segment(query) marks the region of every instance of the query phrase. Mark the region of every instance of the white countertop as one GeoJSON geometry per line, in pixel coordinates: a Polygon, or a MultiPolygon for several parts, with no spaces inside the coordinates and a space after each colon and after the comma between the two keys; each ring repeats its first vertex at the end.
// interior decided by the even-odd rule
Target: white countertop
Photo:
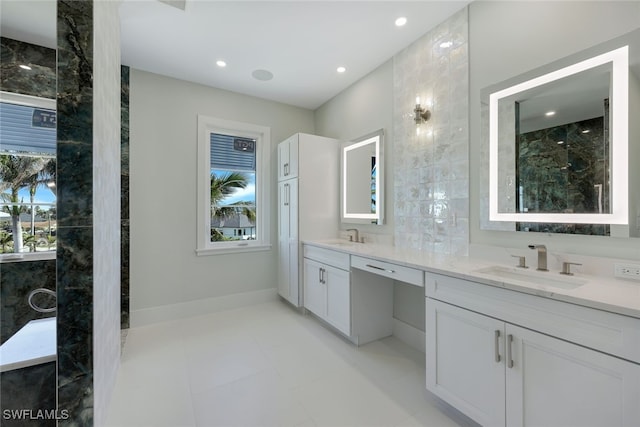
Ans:
{"type": "Polygon", "coordinates": [[[533,278],[540,277],[540,282],[562,280],[568,283],[579,282],[580,286],[571,289],[535,283],[529,281],[502,277],[477,271],[496,266],[512,269],[513,265],[497,263],[482,259],[463,256],[452,256],[399,248],[394,246],[365,243],[352,243],[345,240],[331,239],[329,240],[305,241],[304,244],[316,246],[387,262],[468,280],[487,285],[494,286],[611,312],[633,317],[640,318],[640,282],[620,279],[612,277],[585,275],[577,273],[569,278],[553,271],[538,272],[531,268],[524,273],[533,278]]]}
{"type": "Polygon", "coordinates": [[[52,317],[43,319],[33,320],[29,322],[0,346],[0,372],[3,372],[26,367],[44,363],[56,360],[56,317],[52,317]]]}

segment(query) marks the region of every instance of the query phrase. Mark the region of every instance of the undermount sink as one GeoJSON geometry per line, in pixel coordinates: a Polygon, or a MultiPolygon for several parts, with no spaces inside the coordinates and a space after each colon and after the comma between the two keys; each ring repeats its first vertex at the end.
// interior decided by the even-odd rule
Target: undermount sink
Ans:
{"type": "Polygon", "coordinates": [[[475,272],[498,277],[505,279],[510,279],[529,283],[537,285],[567,289],[575,289],[587,283],[586,280],[579,279],[572,277],[562,277],[561,275],[550,272],[542,272],[534,270],[533,271],[519,268],[513,268],[501,266],[493,266],[475,270],[475,272]]]}

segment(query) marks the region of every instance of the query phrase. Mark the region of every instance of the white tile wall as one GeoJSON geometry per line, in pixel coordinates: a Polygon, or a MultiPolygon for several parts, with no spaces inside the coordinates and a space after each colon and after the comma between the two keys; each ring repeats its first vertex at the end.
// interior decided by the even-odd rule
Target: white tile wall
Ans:
{"type": "Polygon", "coordinates": [[[94,426],[103,426],[118,370],[120,357],[120,149],[120,45],[118,1],[103,2],[95,1],[94,6],[94,124],[93,132],[94,196],[93,202],[94,222],[94,285],[93,292],[94,322],[93,326],[94,386],[94,426]]]}
{"type": "Polygon", "coordinates": [[[469,233],[469,114],[468,12],[465,8],[409,46],[394,57],[394,188],[395,242],[397,246],[442,253],[467,255],[468,251],[469,233]],[[418,133],[412,116],[417,95],[431,111],[431,120],[421,125],[418,133]]]}

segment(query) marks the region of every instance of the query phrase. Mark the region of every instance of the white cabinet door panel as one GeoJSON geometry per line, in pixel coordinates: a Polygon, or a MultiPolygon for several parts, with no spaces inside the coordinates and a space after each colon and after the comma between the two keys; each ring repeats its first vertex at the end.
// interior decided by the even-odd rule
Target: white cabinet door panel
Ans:
{"type": "Polygon", "coordinates": [[[326,318],[327,292],[327,288],[323,282],[323,265],[315,261],[304,258],[304,307],[321,318],[326,318]]]}
{"type": "Polygon", "coordinates": [[[507,426],[575,426],[586,427],[640,426],[640,366],[632,363],[573,344],[526,329],[507,324],[506,335],[513,336],[512,348],[513,368],[507,367],[507,426]]]}
{"type": "Polygon", "coordinates": [[[339,269],[325,266],[325,273],[327,289],[327,321],[343,333],[347,335],[351,335],[351,322],[350,277],[350,272],[339,269]]]}
{"type": "Polygon", "coordinates": [[[504,340],[504,322],[428,298],[427,302],[426,337],[426,388],[484,426],[505,426],[505,376],[503,344],[504,340]]]}

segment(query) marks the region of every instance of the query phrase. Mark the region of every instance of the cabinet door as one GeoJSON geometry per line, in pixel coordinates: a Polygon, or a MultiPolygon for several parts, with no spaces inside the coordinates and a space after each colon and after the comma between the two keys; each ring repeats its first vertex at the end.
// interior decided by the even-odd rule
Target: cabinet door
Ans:
{"type": "Polygon", "coordinates": [[[503,346],[504,342],[504,322],[428,298],[426,302],[426,381],[427,389],[484,426],[505,426],[505,371],[503,346]]]}
{"type": "Polygon", "coordinates": [[[288,222],[289,268],[288,274],[289,278],[289,292],[290,296],[289,301],[299,307],[302,303],[300,288],[299,266],[301,261],[299,252],[298,227],[299,214],[298,205],[298,179],[291,179],[286,181],[287,187],[287,205],[289,209],[288,222]]]}
{"type": "Polygon", "coordinates": [[[278,180],[287,179],[297,177],[298,171],[298,135],[295,135],[282,142],[278,146],[278,180]]]}
{"type": "Polygon", "coordinates": [[[507,362],[506,376],[507,396],[507,426],[636,426],[640,425],[640,366],[614,357],[529,330],[507,324],[507,347],[512,336],[511,348],[512,366],[507,362]]]}
{"type": "Polygon", "coordinates": [[[278,216],[279,220],[278,227],[278,294],[289,301],[290,295],[290,285],[291,281],[290,268],[290,230],[289,226],[290,222],[289,196],[290,192],[290,187],[288,182],[280,182],[278,186],[278,216]]]}
{"type": "Polygon", "coordinates": [[[324,266],[325,270],[325,279],[327,290],[327,321],[343,333],[347,335],[351,335],[350,275],[348,271],[328,266],[324,266]]]}
{"type": "Polygon", "coordinates": [[[315,261],[305,258],[303,267],[304,271],[304,307],[323,319],[326,319],[326,314],[327,288],[323,282],[326,276],[323,265],[315,261]]]}

